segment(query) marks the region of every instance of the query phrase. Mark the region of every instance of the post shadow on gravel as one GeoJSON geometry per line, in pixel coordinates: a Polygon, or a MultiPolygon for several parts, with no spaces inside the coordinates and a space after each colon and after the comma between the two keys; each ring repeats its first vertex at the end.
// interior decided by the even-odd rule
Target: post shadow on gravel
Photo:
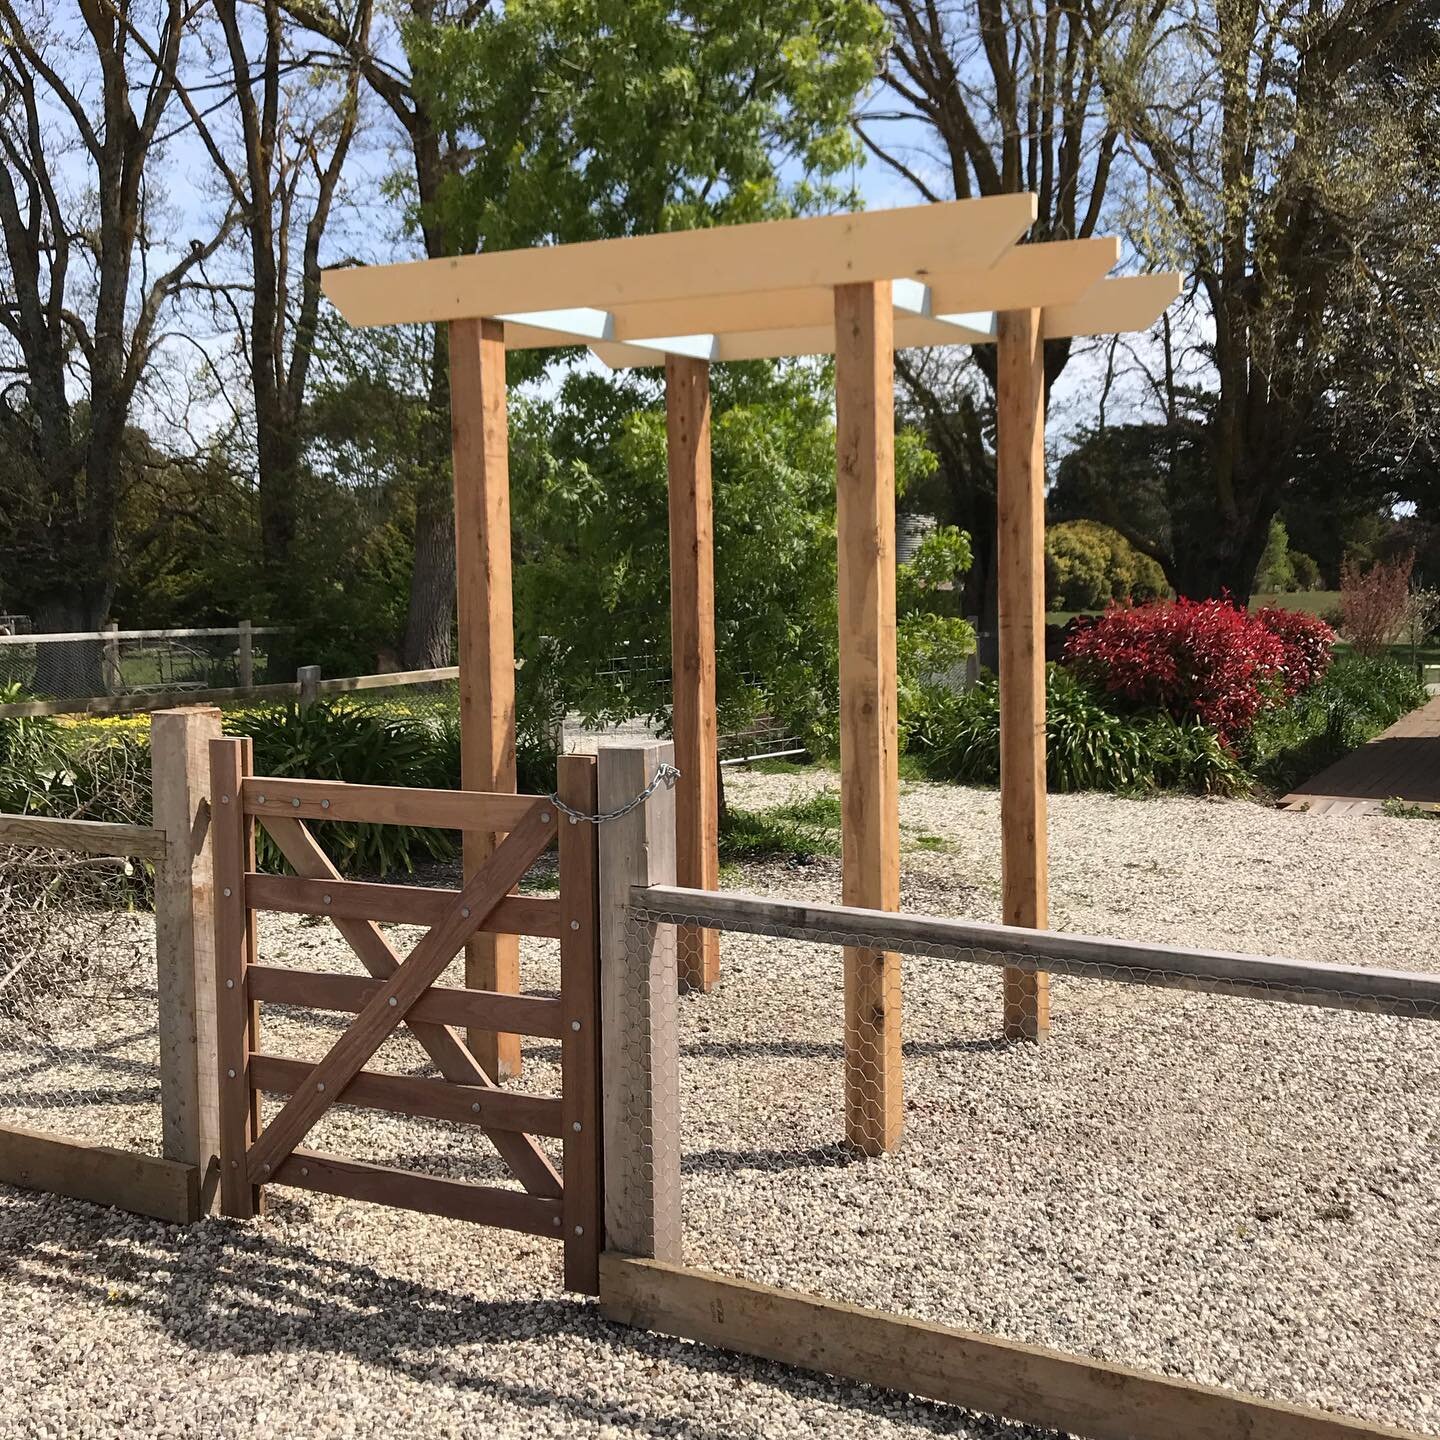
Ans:
{"type": "MultiPolygon", "coordinates": [[[[731,1440],[735,1430],[652,1410],[621,1397],[529,1385],[504,1378],[504,1350],[512,1344],[559,1336],[598,1342],[647,1360],[752,1380],[780,1391],[844,1405],[849,1412],[894,1419],[897,1399],[903,1403],[906,1424],[923,1433],[1026,1440],[1051,1434],[982,1419],[968,1425],[965,1411],[838,1381],[616,1324],[602,1318],[593,1302],[560,1297],[525,1301],[478,1301],[469,1295],[385,1275],[371,1266],[319,1255],[313,1248],[223,1220],[176,1228],[78,1202],[4,1188],[7,1205],[0,1208],[0,1284],[36,1284],[99,1308],[142,1312],[176,1344],[192,1351],[243,1356],[301,1352],[343,1356],[386,1368],[418,1383],[443,1382],[451,1387],[638,1433],[662,1432],[689,1440],[731,1440]],[[474,1347],[460,1361],[487,1368],[466,1373],[446,1360],[464,1347],[474,1347]]],[[[294,1220],[309,1213],[305,1203],[277,1198],[276,1211],[294,1220]]]]}

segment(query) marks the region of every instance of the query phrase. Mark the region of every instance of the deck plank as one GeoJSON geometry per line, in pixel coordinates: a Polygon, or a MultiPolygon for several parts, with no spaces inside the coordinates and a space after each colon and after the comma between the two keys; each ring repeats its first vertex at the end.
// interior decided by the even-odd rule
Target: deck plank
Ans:
{"type": "Polygon", "coordinates": [[[1349,814],[1379,813],[1384,801],[1392,799],[1419,805],[1440,805],[1440,696],[1436,696],[1374,739],[1339,760],[1285,796],[1278,803],[1287,810],[1307,809],[1310,813],[1349,814]]]}

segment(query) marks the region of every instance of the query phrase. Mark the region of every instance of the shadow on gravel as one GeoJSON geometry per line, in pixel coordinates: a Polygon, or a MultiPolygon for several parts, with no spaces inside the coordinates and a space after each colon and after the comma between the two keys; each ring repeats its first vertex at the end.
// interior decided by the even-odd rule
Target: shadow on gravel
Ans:
{"type": "MultiPolygon", "coordinates": [[[[614,1378],[596,1364],[595,1347],[613,1352],[641,1392],[655,1363],[757,1382],[791,1394],[892,1420],[900,1418],[919,1433],[1021,1437],[1033,1432],[983,1422],[971,1431],[962,1412],[639,1331],[603,1320],[595,1304],[561,1297],[487,1301],[391,1275],[280,1235],[221,1220],[187,1228],[170,1227],[84,1204],[0,1188],[0,1287],[31,1287],[99,1310],[139,1312],[173,1344],[199,1354],[277,1357],[269,1399],[309,1412],[321,1397],[298,1376],[282,1394],[288,1355],[330,1355],[384,1368],[417,1383],[434,1383],[534,1408],[539,1426],[562,1417],[647,1435],[662,1433],[697,1440],[728,1440],[735,1430],[634,1396],[615,1394],[614,1378]],[[555,1345],[564,1352],[514,1363],[507,1353],[512,1347],[555,1345]],[[544,1368],[558,1379],[550,1383],[525,1383],[508,1372],[544,1368]]],[[[308,1208],[287,1200],[275,1209],[289,1221],[304,1220],[308,1208]]]]}

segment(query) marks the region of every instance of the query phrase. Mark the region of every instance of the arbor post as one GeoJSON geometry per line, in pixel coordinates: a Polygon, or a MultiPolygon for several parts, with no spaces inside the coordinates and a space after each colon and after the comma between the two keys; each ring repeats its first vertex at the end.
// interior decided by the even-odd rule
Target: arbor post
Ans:
{"type": "MultiPolygon", "coordinates": [[[[1048,921],[1048,873],[1044,619],[1044,347],[1040,309],[1001,312],[997,332],[997,535],[1003,923],[1043,929],[1048,921]]],[[[1008,967],[1004,973],[1003,1033],[1010,1039],[1044,1040],[1049,1028],[1048,975],[1008,967]]]]}
{"type": "MultiPolygon", "coordinates": [[[[883,280],[835,287],[837,511],[843,903],[893,911],[899,904],[899,866],[895,515],[893,392],[893,315],[891,283],[883,280]]],[[[845,1100],[847,1140],[862,1153],[872,1156],[895,1148],[903,1130],[900,960],[897,954],[847,947],[845,951],[845,1100]]]]}
{"type": "MultiPolygon", "coordinates": [[[[713,540],[713,492],[711,476],[709,362],[670,354],[666,366],[672,653],[672,725],[677,766],[682,774],[675,791],[677,884],[691,888],[712,890],[718,887],[718,767],[713,540]]],[[[719,933],[688,926],[678,941],[679,983],[683,989],[708,991],[719,976],[719,933]]]]}
{"type": "MultiPolygon", "coordinates": [[[[515,671],[504,324],[487,318],[450,321],[449,339],[460,684],[461,782],[464,789],[513,793],[516,789],[515,671]]],[[[518,994],[520,982],[518,936],[482,934],[466,944],[466,985],[473,988],[518,994]]],[[[521,1074],[520,1036],[471,1030],[467,1041],[479,1064],[498,1082],[521,1074]]],[[[485,863],[502,837],[496,833],[468,831],[463,834],[463,870],[467,880],[485,863]]]]}

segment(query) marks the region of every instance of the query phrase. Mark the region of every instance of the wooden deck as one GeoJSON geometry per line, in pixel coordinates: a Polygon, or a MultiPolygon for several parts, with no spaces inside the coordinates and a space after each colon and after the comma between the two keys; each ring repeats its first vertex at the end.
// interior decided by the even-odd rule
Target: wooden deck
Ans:
{"type": "Polygon", "coordinates": [[[1373,740],[1328,767],[1279,801],[1283,809],[1317,812],[1362,814],[1379,812],[1384,801],[1392,799],[1414,804],[1440,806],[1440,696],[1436,696],[1373,740]]]}

